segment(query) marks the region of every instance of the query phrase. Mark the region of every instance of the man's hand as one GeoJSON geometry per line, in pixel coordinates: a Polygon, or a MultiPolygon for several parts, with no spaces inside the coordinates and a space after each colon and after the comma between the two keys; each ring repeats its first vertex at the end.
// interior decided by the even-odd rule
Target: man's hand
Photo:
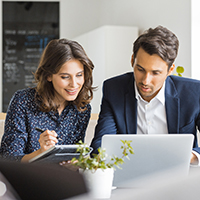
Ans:
{"type": "Polygon", "coordinates": [[[196,155],[192,153],[191,157],[190,164],[195,165],[197,165],[199,161],[198,160],[197,156],[196,155]]]}
{"type": "Polygon", "coordinates": [[[72,164],[70,160],[68,161],[63,161],[59,163],[60,165],[73,171],[79,171],[79,167],[72,164]]]}

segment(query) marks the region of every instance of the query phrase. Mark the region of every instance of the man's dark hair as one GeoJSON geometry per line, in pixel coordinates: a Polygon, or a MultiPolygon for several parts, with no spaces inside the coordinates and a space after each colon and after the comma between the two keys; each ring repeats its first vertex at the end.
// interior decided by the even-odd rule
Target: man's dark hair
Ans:
{"type": "Polygon", "coordinates": [[[151,55],[156,54],[160,57],[167,63],[168,67],[168,69],[171,67],[174,62],[175,58],[177,57],[178,51],[179,43],[178,39],[175,34],[170,31],[166,28],[161,26],[159,26],[154,29],[151,28],[138,37],[133,46],[134,60],[134,62],[138,51],[140,47],[146,52],[151,55]]]}

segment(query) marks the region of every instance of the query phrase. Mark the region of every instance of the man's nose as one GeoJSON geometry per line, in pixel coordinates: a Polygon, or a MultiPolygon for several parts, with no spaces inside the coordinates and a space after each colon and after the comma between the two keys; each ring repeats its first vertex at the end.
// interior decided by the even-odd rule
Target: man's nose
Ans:
{"type": "Polygon", "coordinates": [[[148,73],[146,73],[143,78],[142,84],[143,83],[144,85],[148,85],[151,81],[151,75],[148,73]]]}

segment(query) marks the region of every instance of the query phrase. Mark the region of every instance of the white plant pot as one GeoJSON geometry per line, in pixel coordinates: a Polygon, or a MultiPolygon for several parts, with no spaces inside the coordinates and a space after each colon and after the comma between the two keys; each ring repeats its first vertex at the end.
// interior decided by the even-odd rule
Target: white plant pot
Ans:
{"type": "Polygon", "coordinates": [[[88,187],[91,197],[97,199],[103,199],[110,198],[111,194],[112,186],[113,182],[114,170],[113,168],[108,168],[104,170],[100,169],[98,169],[95,171],[88,170],[82,171],[80,172],[82,173],[88,187]]]}

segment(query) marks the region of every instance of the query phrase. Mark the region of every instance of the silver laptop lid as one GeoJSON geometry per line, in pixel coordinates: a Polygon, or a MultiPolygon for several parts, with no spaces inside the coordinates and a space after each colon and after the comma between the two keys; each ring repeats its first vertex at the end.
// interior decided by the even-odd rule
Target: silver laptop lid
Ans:
{"type": "Polygon", "coordinates": [[[179,168],[178,171],[181,175],[185,176],[189,173],[190,160],[194,137],[192,134],[179,134],[157,135],[127,135],[123,134],[111,135],[107,134],[102,137],[102,148],[106,148],[106,151],[109,156],[115,155],[121,158],[122,154],[122,149],[121,151],[122,142],[119,140],[132,140],[131,146],[133,146],[134,154],[129,156],[130,160],[125,159],[125,164],[121,165],[122,169],[116,169],[114,176],[113,186],[122,187],[137,187],[137,180],[146,177],[155,173],[159,173],[163,171],[172,169],[173,168],[179,168]],[[130,180],[132,184],[130,186],[130,180]]]}

